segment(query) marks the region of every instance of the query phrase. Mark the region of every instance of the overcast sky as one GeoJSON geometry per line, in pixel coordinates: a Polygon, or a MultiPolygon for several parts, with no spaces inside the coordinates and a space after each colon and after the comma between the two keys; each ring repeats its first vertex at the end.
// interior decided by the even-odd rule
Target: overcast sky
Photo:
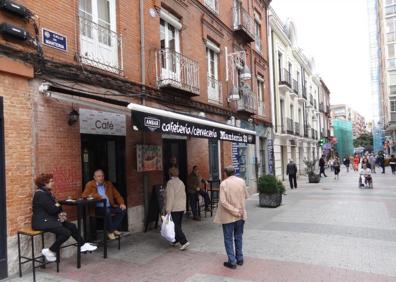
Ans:
{"type": "Polygon", "coordinates": [[[370,67],[368,21],[367,0],[272,0],[271,5],[283,22],[289,17],[295,22],[298,46],[302,48],[307,56],[312,56],[315,60],[317,73],[321,76],[331,92],[331,104],[346,103],[370,120],[372,115],[370,85],[370,67]]]}

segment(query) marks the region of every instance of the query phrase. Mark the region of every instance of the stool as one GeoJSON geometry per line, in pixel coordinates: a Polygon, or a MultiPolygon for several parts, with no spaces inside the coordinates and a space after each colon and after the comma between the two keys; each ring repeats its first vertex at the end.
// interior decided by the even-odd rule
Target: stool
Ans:
{"type": "MultiPolygon", "coordinates": [[[[46,268],[45,267],[46,263],[43,255],[41,255],[37,257],[35,256],[34,237],[37,236],[41,235],[42,247],[43,249],[44,247],[44,235],[45,231],[42,231],[34,230],[30,228],[27,228],[17,231],[18,249],[19,274],[20,277],[22,277],[22,264],[29,263],[27,262],[32,262],[33,277],[33,281],[36,281],[35,268],[40,267],[46,268]],[[21,248],[20,244],[21,236],[22,235],[30,237],[31,243],[31,257],[23,256],[21,254],[21,248]],[[37,267],[36,263],[38,263],[37,267]],[[24,261],[21,260],[23,259],[24,261]]],[[[58,252],[56,261],[57,267],[57,272],[59,272],[59,254],[58,252]]]]}

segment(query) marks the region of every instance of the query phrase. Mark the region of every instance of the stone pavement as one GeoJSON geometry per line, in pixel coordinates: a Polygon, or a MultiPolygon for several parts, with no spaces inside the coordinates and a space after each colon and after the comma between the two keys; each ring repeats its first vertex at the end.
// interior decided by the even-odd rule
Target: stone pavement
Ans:
{"type": "MultiPolygon", "coordinates": [[[[341,170],[340,180],[335,180],[331,171],[326,172],[329,177],[323,178],[319,184],[308,184],[305,177],[299,177],[299,188],[295,190],[288,190],[281,207],[272,209],[258,207],[258,195],[253,195],[248,201],[248,220],[245,226],[244,243],[245,264],[235,270],[226,269],[221,265],[226,258],[223,244],[221,227],[212,223],[212,218],[208,217],[199,223],[187,218],[184,222],[184,230],[191,243],[190,249],[183,252],[168,245],[160,236],[158,230],[136,234],[123,238],[121,251],[116,250],[116,244],[111,245],[108,259],[102,259],[100,251],[82,256],[82,269],[76,269],[74,257],[62,261],[60,273],[56,273],[55,265],[50,265],[45,269],[38,269],[38,281],[175,281],[199,282],[238,281],[396,281],[396,176],[389,174],[373,174],[374,189],[358,189],[358,172],[341,170]]],[[[25,272],[23,279],[12,277],[6,281],[32,281],[32,272],[25,272]]]]}

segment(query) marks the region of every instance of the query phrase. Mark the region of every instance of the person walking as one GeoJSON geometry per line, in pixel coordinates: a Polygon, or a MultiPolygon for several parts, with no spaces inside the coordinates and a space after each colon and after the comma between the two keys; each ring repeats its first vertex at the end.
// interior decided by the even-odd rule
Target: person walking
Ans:
{"type": "Polygon", "coordinates": [[[382,169],[382,174],[385,174],[385,160],[384,155],[383,153],[379,153],[378,157],[378,161],[379,165],[382,169]]]}
{"type": "Polygon", "coordinates": [[[165,208],[166,214],[170,213],[175,226],[175,240],[171,245],[175,246],[180,243],[180,250],[184,250],[188,248],[190,244],[182,230],[182,218],[185,211],[186,205],[186,197],[185,186],[183,182],[179,178],[179,169],[175,167],[171,167],[169,170],[170,178],[166,185],[166,203],[165,208]]]}
{"type": "Polygon", "coordinates": [[[333,162],[334,169],[335,179],[339,180],[337,179],[339,179],[340,167],[340,161],[338,157],[336,157],[333,162]]]}
{"type": "Polygon", "coordinates": [[[324,177],[328,177],[327,176],[325,173],[325,167],[326,163],[325,161],[325,157],[323,154],[319,161],[320,172],[320,176],[322,176],[323,173],[324,177]]]}
{"type": "Polygon", "coordinates": [[[346,155],[343,160],[343,164],[344,164],[347,170],[347,172],[349,172],[350,160],[348,155],[346,155]]]}
{"type": "Polygon", "coordinates": [[[288,165],[287,166],[286,173],[289,177],[289,181],[291,189],[297,189],[297,167],[293,160],[290,160],[288,165]]]}
{"type": "Polygon", "coordinates": [[[231,269],[235,269],[237,264],[242,266],[244,262],[243,258],[242,243],[244,224],[247,218],[247,212],[245,206],[245,202],[249,194],[248,194],[245,181],[235,175],[235,170],[233,166],[226,166],[224,172],[226,179],[221,182],[220,186],[219,201],[219,205],[213,223],[222,224],[225,249],[229,260],[223,263],[224,266],[231,269]],[[234,249],[234,242],[235,244],[235,252],[234,249]]]}
{"type": "Polygon", "coordinates": [[[354,171],[358,171],[359,168],[360,158],[358,154],[355,154],[353,161],[353,167],[354,171]]]}
{"type": "Polygon", "coordinates": [[[376,157],[371,153],[368,158],[371,166],[371,169],[372,173],[377,173],[375,172],[376,162],[376,157]]]}
{"type": "Polygon", "coordinates": [[[391,155],[390,161],[389,162],[393,176],[394,175],[396,174],[396,159],[394,155],[391,155]]]}

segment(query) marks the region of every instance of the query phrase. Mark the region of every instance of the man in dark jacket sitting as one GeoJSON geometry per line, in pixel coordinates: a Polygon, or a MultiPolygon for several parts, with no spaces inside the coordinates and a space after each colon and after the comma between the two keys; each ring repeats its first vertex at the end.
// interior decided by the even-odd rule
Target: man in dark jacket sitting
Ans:
{"type": "Polygon", "coordinates": [[[289,165],[288,163],[286,173],[289,177],[289,180],[291,189],[297,189],[297,182],[296,178],[297,172],[297,167],[293,160],[290,160],[289,165]]]}

